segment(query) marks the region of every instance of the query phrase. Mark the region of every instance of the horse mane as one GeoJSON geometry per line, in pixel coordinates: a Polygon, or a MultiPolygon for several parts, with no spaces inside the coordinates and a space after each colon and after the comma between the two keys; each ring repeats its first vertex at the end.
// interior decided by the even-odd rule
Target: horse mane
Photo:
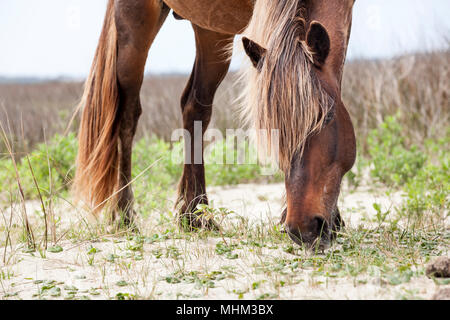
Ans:
{"type": "Polygon", "coordinates": [[[312,134],[320,130],[330,107],[333,103],[330,97],[324,90],[314,71],[312,61],[312,53],[304,41],[306,24],[305,20],[306,12],[304,1],[280,0],[256,0],[252,19],[244,32],[245,36],[267,49],[260,71],[251,65],[243,71],[244,89],[242,96],[242,118],[256,130],[257,143],[260,155],[267,156],[277,163],[288,176],[293,156],[302,157],[306,140],[312,134]],[[278,130],[278,149],[276,138],[273,134],[273,130],[278,130]]]}

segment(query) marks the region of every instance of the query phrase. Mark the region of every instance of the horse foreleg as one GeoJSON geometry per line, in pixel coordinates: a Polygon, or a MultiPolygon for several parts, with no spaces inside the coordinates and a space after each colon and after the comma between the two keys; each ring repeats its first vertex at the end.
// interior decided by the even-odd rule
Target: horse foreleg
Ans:
{"type": "Polygon", "coordinates": [[[193,24],[196,41],[196,58],[192,73],[181,100],[181,105],[184,129],[189,132],[191,139],[185,140],[185,150],[188,151],[183,173],[178,189],[179,220],[184,227],[183,221],[187,222],[189,228],[213,228],[217,227],[212,219],[207,219],[198,215],[194,214],[198,204],[207,204],[204,163],[203,158],[203,136],[209,124],[212,113],[212,106],[215,93],[218,87],[227,73],[230,62],[226,57],[226,48],[233,42],[233,36],[223,34],[203,29],[193,24]],[[194,125],[201,126],[202,131],[194,130],[194,125]]]}

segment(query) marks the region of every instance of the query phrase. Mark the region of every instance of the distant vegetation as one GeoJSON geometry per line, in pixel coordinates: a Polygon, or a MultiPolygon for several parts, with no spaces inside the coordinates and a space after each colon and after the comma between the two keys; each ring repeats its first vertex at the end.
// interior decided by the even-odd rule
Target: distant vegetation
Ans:
{"type": "MultiPolygon", "coordinates": [[[[349,183],[357,186],[363,178],[363,170],[369,169],[374,182],[405,191],[409,197],[404,209],[417,215],[424,211],[438,211],[448,206],[450,129],[448,125],[450,112],[449,97],[450,81],[447,74],[450,64],[450,51],[406,56],[390,60],[376,61],[356,61],[347,64],[343,82],[343,99],[352,117],[357,136],[359,154],[357,164],[347,176],[349,183]]],[[[66,193],[74,171],[77,144],[74,130],[78,124],[76,120],[67,136],[62,135],[81,95],[82,83],[50,82],[29,84],[0,84],[1,123],[7,134],[0,142],[0,149],[3,154],[0,160],[0,195],[15,188],[16,173],[4,141],[8,139],[12,146],[25,198],[38,198],[33,177],[30,173],[29,160],[39,187],[45,196],[57,192],[66,193]]],[[[173,193],[183,167],[171,161],[173,147],[181,154],[181,144],[169,142],[172,130],[180,127],[181,121],[179,98],[187,80],[185,76],[163,76],[146,78],[141,95],[144,111],[140,122],[133,155],[133,173],[135,177],[155,162],[154,167],[133,184],[137,198],[151,208],[162,208],[173,193]]],[[[282,181],[281,173],[272,177],[262,176],[259,165],[206,165],[207,181],[209,185],[221,185],[257,181],[282,181]]],[[[210,128],[226,129],[240,127],[236,109],[236,98],[239,93],[239,85],[233,85],[234,74],[226,78],[216,97],[213,120],[210,128]]],[[[215,147],[224,147],[223,143],[215,147]]]]}
{"type": "MultiPolygon", "coordinates": [[[[357,134],[360,151],[367,155],[368,147],[367,140],[370,130],[378,128],[387,116],[397,115],[397,120],[403,127],[402,135],[407,145],[414,143],[422,147],[427,139],[437,140],[448,134],[448,125],[450,110],[449,96],[450,84],[448,73],[450,66],[450,51],[411,55],[388,60],[373,61],[369,60],[354,61],[346,64],[343,82],[343,100],[352,117],[357,134]]],[[[0,121],[13,138],[16,152],[31,151],[35,145],[50,139],[55,134],[64,132],[74,109],[79,101],[82,91],[82,83],[58,82],[25,84],[0,84],[0,121]]],[[[187,82],[188,76],[148,76],[143,85],[141,96],[144,111],[139,123],[138,138],[154,135],[168,142],[174,129],[181,127],[180,97],[187,82]]],[[[217,128],[222,130],[241,127],[236,110],[237,105],[236,100],[240,91],[239,85],[233,85],[236,74],[229,74],[219,89],[216,96],[212,122],[209,128],[217,128]]],[[[71,128],[74,132],[79,125],[76,121],[71,128]]],[[[4,152],[4,146],[0,142],[0,151],[4,152]]]]}

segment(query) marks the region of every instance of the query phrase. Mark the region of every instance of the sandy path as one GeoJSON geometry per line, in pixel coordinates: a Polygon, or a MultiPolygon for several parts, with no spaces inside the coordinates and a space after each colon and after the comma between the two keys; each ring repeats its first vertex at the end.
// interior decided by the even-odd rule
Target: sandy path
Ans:
{"type": "MultiPolygon", "coordinates": [[[[73,243],[66,241],[60,243],[63,251],[56,253],[47,252],[44,257],[37,253],[25,253],[21,247],[13,253],[9,252],[9,263],[1,266],[0,298],[25,299],[43,298],[48,299],[101,299],[134,297],[156,299],[250,299],[263,298],[300,299],[395,299],[404,297],[429,299],[438,287],[433,281],[425,277],[413,277],[409,282],[394,286],[387,285],[381,277],[366,278],[358,276],[333,277],[321,275],[312,267],[295,268],[294,264],[298,256],[288,253],[277,247],[247,247],[237,248],[233,252],[237,257],[217,254],[216,249],[222,238],[200,238],[195,241],[187,241],[183,239],[174,239],[138,242],[128,239],[106,236],[101,242],[88,241],[73,243]]],[[[248,184],[235,186],[209,188],[209,197],[215,207],[225,207],[249,219],[249,224],[268,223],[277,224],[282,209],[284,184],[248,184]]],[[[341,211],[347,224],[354,227],[361,223],[368,224],[376,212],[372,205],[376,202],[381,204],[383,211],[402,199],[398,193],[388,197],[362,188],[356,192],[351,193],[344,190],[340,202],[341,211]]],[[[72,222],[66,216],[71,208],[64,208],[59,211],[67,224],[75,223],[75,215],[71,215],[72,222]]],[[[144,221],[144,225],[151,225],[157,221],[157,216],[151,215],[144,221]]],[[[27,203],[29,212],[38,207],[38,203],[27,203]]],[[[229,219],[237,218],[232,215],[229,219]]]]}

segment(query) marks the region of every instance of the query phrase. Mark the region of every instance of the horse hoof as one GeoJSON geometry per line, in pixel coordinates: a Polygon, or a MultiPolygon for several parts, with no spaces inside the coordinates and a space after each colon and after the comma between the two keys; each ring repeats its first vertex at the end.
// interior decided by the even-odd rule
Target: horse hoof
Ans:
{"type": "Polygon", "coordinates": [[[130,232],[133,233],[138,234],[141,232],[140,231],[138,227],[135,223],[130,224],[126,224],[122,222],[116,221],[106,227],[106,232],[109,234],[114,234],[130,232]]]}
{"type": "Polygon", "coordinates": [[[136,220],[137,215],[135,211],[131,209],[124,213],[115,211],[113,214],[112,220],[106,230],[108,233],[113,234],[121,232],[125,232],[140,233],[140,231],[137,225],[137,218],[136,220]]]}
{"type": "Polygon", "coordinates": [[[220,229],[219,225],[215,222],[213,218],[207,218],[200,215],[195,214],[191,213],[180,214],[179,220],[179,224],[182,229],[189,232],[196,231],[203,229],[211,231],[219,231],[220,229]]]}

